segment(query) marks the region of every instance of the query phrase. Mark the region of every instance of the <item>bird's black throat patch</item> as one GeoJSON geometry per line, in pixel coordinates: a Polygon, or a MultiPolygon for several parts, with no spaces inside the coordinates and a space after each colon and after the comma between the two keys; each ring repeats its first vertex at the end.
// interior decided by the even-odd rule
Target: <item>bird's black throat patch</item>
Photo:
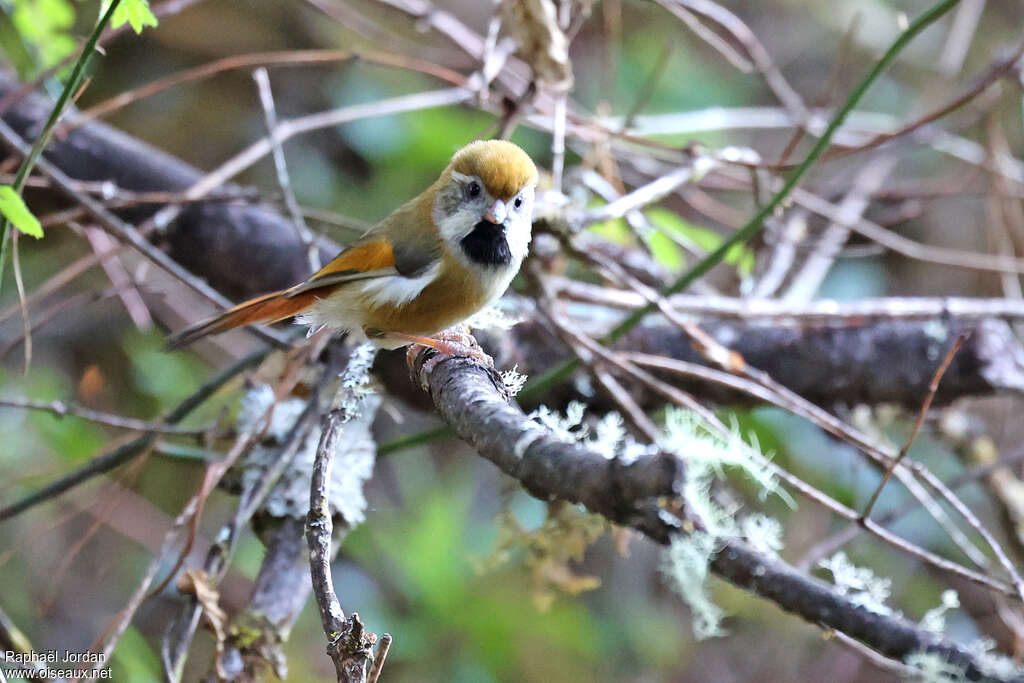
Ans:
{"type": "Polygon", "coordinates": [[[510,248],[506,239],[504,226],[495,224],[482,220],[476,224],[473,230],[461,240],[461,247],[471,260],[482,265],[495,266],[508,265],[512,259],[510,248]]]}

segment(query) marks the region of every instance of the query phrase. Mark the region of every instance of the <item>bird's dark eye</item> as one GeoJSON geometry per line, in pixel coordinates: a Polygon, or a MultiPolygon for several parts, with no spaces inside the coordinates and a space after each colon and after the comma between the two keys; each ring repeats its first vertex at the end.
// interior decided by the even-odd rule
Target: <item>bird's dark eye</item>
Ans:
{"type": "Polygon", "coordinates": [[[516,209],[517,209],[521,208],[523,201],[522,197],[521,196],[517,196],[514,201],[514,205],[516,209]]]}
{"type": "Polygon", "coordinates": [[[480,183],[474,180],[470,182],[466,189],[467,196],[473,198],[479,196],[481,192],[481,188],[480,183]]]}

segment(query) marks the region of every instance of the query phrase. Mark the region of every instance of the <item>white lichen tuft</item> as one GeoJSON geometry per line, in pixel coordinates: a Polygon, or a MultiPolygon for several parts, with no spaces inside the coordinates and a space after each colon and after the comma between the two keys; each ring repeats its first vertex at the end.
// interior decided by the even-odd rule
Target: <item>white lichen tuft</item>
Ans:
{"type": "Polygon", "coordinates": [[[751,435],[751,444],[746,443],[735,426],[728,436],[723,436],[710,430],[700,417],[691,411],[674,408],[666,409],[664,434],[660,445],[666,450],[676,453],[686,462],[689,468],[697,473],[720,475],[726,466],[739,469],[752,479],[757,486],[762,500],[772,493],[784,499],[790,507],[795,507],[795,502],[781,486],[768,465],[770,459],[761,452],[755,436],[751,435]]]}
{"type": "Polygon", "coordinates": [[[742,536],[758,549],[767,553],[775,553],[783,547],[781,524],[765,515],[750,515],[737,524],[737,506],[725,506],[716,500],[713,490],[714,482],[723,476],[726,468],[739,469],[753,480],[763,498],[772,493],[781,497],[791,505],[795,505],[788,493],[780,486],[754,438],[749,444],[744,442],[735,426],[728,436],[713,432],[701,418],[692,412],[678,409],[668,409],[665,418],[665,429],[659,444],[663,449],[677,454],[687,464],[686,479],[683,493],[689,514],[701,524],[701,530],[684,537],[676,537],[665,554],[666,565],[681,571],[666,572],[673,578],[674,588],[691,607],[694,617],[694,632],[699,637],[710,637],[721,634],[719,623],[723,612],[710,601],[704,584],[709,572],[709,565],[721,539],[742,536]]]}
{"type": "MultiPolygon", "coordinates": [[[[363,492],[364,483],[371,476],[376,454],[376,444],[369,430],[381,401],[369,388],[369,372],[375,353],[373,346],[365,345],[354,350],[348,366],[342,376],[342,388],[338,396],[349,418],[343,428],[345,433],[337,441],[331,471],[329,498],[333,514],[340,514],[351,527],[365,520],[366,501],[363,492]]],[[[249,452],[244,461],[237,466],[235,475],[244,490],[256,486],[266,471],[274,467],[290,432],[307,406],[307,401],[292,398],[277,402],[272,387],[259,383],[243,396],[238,416],[239,429],[260,428],[259,422],[273,405],[269,423],[260,441],[249,452]]],[[[309,509],[310,474],[319,444],[322,430],[317,426],[309,431],[263,504],[264,509],[273,517],[305,517],[309,509]]]]}
{"type": "Polygon", "coordinates": [[[588,434],[588,428],[582,423],[586,407],[583,403],[576,401],[570,401],[563,416],[545,405],[541,405],[528,416],[532,420],[548,430],[556,438],[567,443],[571,443],[585,439],[588,434]]]}
{"type": "Polygon", "coordinates": [[[979,668],[985,675],[1004,680],[1018,677],[1024,670],[1011,658],[996,652],[996,643],[992,638],[984,637],[967,643],[965,648],[974,658],[979,668]]]}
{"type": "MultiPolygon", "coordinates": [[[[543,405],[534,410],[528,417],[555,437],[567,443],[580,443],[609,459],[617,459],[628,464],[643,456],[658,452],[655,445],[638,442],[626,430],[623,418],[616,412],[609,412],[598,420],[593,429],[584,422],[586,407],[582,402],[572,401],[567,407],[564,416],[543,405]]],[[[537,436],[531,435],[529,442],[524,442],[523,451],[537,436]]]]}
{"type": "Polygon", "coordinates": [[[343,408],[347,414],[354,417],[361,410],[360,402],[374,392],[370,384],[370,370],[377,355],[377,348],[369,343],[363,343],[352,350],[346,368],[341,374],[342,390],[338,392],[337,399],[340,403],[339,407],[343,408]]]}
{"type": "Polygon", "coordinates": [[[306,406],[304,401],[297,399],[282,400],[275,405],[276,397],[272,388],[265,384],[257,384],[243,395],[240,405],[237,422],[240,431],[248,431],[256,428],[264,437],[282,443],[306,406]],[[264,431],[258,422],[265,419],[272,406],[272,411],[269,415],[269,422],[264,431]]]}
{"type": "Polygon", "coordinates": [[[740,523],[740,530],[744,539],[756,549],[767,554],[777,554],[784,546],[782,525],[777,520],[762,513],[745,516],[740,523]]]}
{"type": "Polygon", "coordinates": [[[965,673],[960,667],[948,661],[939,653],[916,652],[906,657],[905,663],[912,671],[912,679],[926,683],[952,683],[967,680],[965,673]]]}
{"type": "Polygon", "coordinates": [[[938,634],[944,632],[946,627],[946,612],[960,607],[959,597],[955,590],[949,589],[942,593],[940,605],[926,612],[920,622],[920,626],[926,630],[938,634]]]}
{"type": "Polygon", "coordinates": [[[706,586],[711,561],[718,548],[718,543],[712,535],[704,532],[695,532],[685,536],[675,536],[663,554],[662,569],[671,587],[691,609],[693,617],[693,629],[695,638],[700,640],[725,635],[720,623],[725,613],[710,598],[706,586]]]}
{"type": "Polygon", "coordinates": [[[510,396],[515,397],[522,389],[528,380],[528,376],[518,372],[518,365],[515,365],[512,369],[501,372],[500,376],[504,387],[510,396]]]}
{"type": "Polygon", "coordinates": [[[899,615],[884,603],[891,596],[891,579],[876,576],[871,569],[856,567],[842,550],[831,557],[820,562],[818,566],[831,572],[836,590],[840,595],[847,596],[855,604],[881,615],[899,615]]]}
{"type": "Polygon", "coordinates": [[[777,481],[754,438],[749,445],[740,436],[737,428],[725,436],[712,432],[699,417],[688,411],[670,409],[666,412],[665,429],[657,444],[640,444],[629,434],[622,416],[612,411],[589,425],[585,420],[586,406],[579,402],[571,402],[563,415],[542,405],[529,416],[538,429],[525,435],[515,447],[520,454],[543,432],[569,443],[580,443],[608,458],[631,462],[642,456],[665,450],[677,454],[687,465],[683,494],[688,511],[700,525],[700,531],[674,536],[664,553],[662,568],[672,587],[692,609],[694,634],[700,639],[721,635],[722,610],[711,601],[706,586],[712,560],[724,538],[743,537],[764,553],[775,553],[783,547],[782,528],[777,521],[764,515],[750,515],[737,523],[737,506],[726,507],[715,500],[712,489],[714,481],[723,475],[726,468],[736,468],[747,474],[757,485],[763,498],[773,492],[795,507],[793,500],[777,481]]]}

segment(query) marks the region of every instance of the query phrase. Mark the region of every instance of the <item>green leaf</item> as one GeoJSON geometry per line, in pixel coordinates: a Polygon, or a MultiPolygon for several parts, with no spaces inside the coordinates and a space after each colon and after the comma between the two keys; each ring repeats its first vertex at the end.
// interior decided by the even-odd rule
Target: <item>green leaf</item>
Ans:
{"type": "Polygon", "coordinates": [[[630,244],[633,240],[632,235],[624,219],[610,219],[610,220],[599,222],[592,225],[588,228],[591,232],[607,240],[616,244],[630,244]]]}
{"type": "Polygon", "coordinates": [[[120,4],[116,9],[111,19],[111,26],[116,29],[126,23],[130,24],[132,28],[137,34],[141,33],[145,26],[157,27],[158,21],[151,11],[147,0],[122,0],[120,4]]]}
{"type": "Polygon", "coordinates": [[[667,268],[673,271],[680,269],[685,265],[685,258],[682,249],[662,230],[657,230],[643,236],[654,258],[667,268]]]}
{"type": "Polygon", "coordinates": [[[69,0],[14,0],[11,20],[21,39],[41,67],[53,66],[75,51],[77,43],[71,33],[75,20],[75,7],[69,0]]]}
{"type": "Polygon", "coordinates": [[[19,194],[10,185],[2,185],[0,189],[0,213],[21,232],[38,239],[43,237],[43,230],[38,220],[28,208],[19,194]]]}

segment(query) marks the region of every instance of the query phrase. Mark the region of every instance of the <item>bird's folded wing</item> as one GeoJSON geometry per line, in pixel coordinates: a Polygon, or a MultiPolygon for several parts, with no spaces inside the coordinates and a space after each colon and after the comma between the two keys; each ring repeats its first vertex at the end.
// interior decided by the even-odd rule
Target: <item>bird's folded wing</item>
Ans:
{"type": "Polygon", "coordinates": [[[285,297],[289,298],[310,290],[336,285],[351,281],[396,275],[400,274],[395,265],[395,256],[391,245],[386,239],[378,238],[371,241],[359,243],[346,249],[307,280],[287,290],[285,297]]]}

